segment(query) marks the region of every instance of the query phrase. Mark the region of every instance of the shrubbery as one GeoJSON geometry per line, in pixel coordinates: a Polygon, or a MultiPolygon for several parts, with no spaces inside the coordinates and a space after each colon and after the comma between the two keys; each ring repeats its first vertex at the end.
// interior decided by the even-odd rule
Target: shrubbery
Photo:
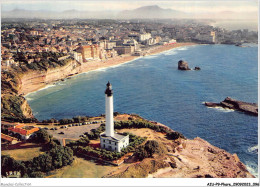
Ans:
{"type": "Polygon", "coordinates": [[[115,126],[114,124],[115,129],[133,128],[148,128],[156,131],[157,132],[168,133],[171,131],[166,127],[157,125],[145,120],[139,119],[137,120],[120,121],[115,122],[115,126]]]}
{"type": "Polygon", "coordinates": [[[61,125],[65,124],[76,123],[80,123],[84,122],[90,118],[87,116],[77,116],[72,118],[67,118],[61,119],[58,121],[61,125]]]}
{"type": "Polygon", "coordinates": [[[139,146],[136,150],[134,154],[135,154],[136,158],[140,159],[138,160],[143,160],[145,158],[149,158],[153,157],[153,156],[155,153],[158,154],[164,153],[166,151],[164,147],[159,145],[160,144],[156,141],[154,140],[150,140],[146,142],[145,145],[139,146]]]}
{"type": "Polygon", "coordinates": [[[186,139],[183,134],[180,133],[175,131],[176,132],[171,132],[167,133],[166,137],[167,135],[167,138],[174,140],[179,139],[177,138],[181,138],[186,139]]]}
{"type": "Polygon", "coordinates": [[[85,138],[80,138],[80,139],[76,141],[72,141],[67,144],[66,146],[70,147],[81,146],[88,146],[90,141],[89,141],[88,137],[83,137],[85,138]]]}
{"type": "Polygon", "coordinates": [[[92,129],[90,133],[86,132],[87,133],[83,133],[91,140],[95,140],[98,139],[100,134],[105,131],[105,124],[101,124],[100,127],[99,127],[96,129],[92,129]]]}

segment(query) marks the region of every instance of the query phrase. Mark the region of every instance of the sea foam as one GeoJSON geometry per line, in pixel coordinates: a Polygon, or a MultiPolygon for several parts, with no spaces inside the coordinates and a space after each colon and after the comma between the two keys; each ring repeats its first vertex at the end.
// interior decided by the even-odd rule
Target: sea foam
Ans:
{"type": "Polygon", "coordinates": [[[248,148],[248,152],[256,154],[258,154],[258,145],[256,145],[248,148]]]}
{"type": "Polygon", "coordinates": [[[249,172],[257,178],[258,178],[258,165],[253,163],[249,161],[246,161],[245,164],[249,172]]]}
{"type": "MultiPolygon", "coordinates": [[[[209,108],[214,109],[221,112],[234,112],[235,110],[234,109],[230,109],[221,107],[206,107],[209,108]]],[[[202,102],[203,105],[205,105],[205,102],[202,102]]]]}

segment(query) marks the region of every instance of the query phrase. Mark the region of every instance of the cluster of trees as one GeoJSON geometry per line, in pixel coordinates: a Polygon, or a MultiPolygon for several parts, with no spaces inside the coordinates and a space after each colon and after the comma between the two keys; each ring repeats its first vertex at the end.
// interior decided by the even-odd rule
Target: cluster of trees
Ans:
{"type": "Polygon", "coordinates": [[[64,166],[69,165],[73,162],[73,153],[72,149],[68,147],[64,147],[60,145],[54,144],[52,144],[52,148],[48,151],[41,155],[32,159],[32,160],[24,162],[27,170],[26,173],[31,174],[29,173],[38,172],[47,172],[60,168],[64,166]]]}
{"type": "Polygon", "coordinates": [[[60,118],[59,123],[63,125],[64,124],[77,123],[81,123],[86,121],[90,118],[87,116],[77,116],[69,119],[67,118],[61,119],[60,118]]]}
{"type": "Polygon", "coordinates": [[[21,172],[21,176],[25,178],[30,177],[28,178],[43,177],[44,173],[60,168],[64,166],[69,165],[73,162],[73,151],[68,147],[64,147],[60,145],[55,144],[53,148],[37,157],[35,157],[31,160],[27,161],[17,161],[8,155],[2,155],[1,158],[2,162],[1,163],[1,175],[6,176],[6,172],[13,171],[17,171],[21,172]]]}
{"type": "Polygon", "coordinates": [[[74,153],[79,156],[88,155],[88,156],[92,156],[97,158],[101,158],[105,160],[110,161],[115,160],[121,157],[127,153],[123,150],[119,153],[120,152],[114,152],[103,149],[98,148],[94,148],[90,146],[82,147],[83,146],[79,146],[75,148],[74,153]]]}
{"type": "Polygon", "coordinates": [[[54,68],[66,65],[66,64],[72,60],[72,58],[68,58],[64,60],[59,60],[55,58],[43,58],[38,62],[33,62],[29,64],[28,62],[26,65],[26,67],[30,69],[37,70],[47,70],[49,68],[54,68]]]}
{"type": "Polygon", "coordinates": [[[49,68],[54,68],[63,66],[72,61],[73,59],[72,57],[68,57],[67,59],[62,60],[58,60],[59,57],[65,56],[65,54],[64,53],[54,52],[46,52],[36,53],[36,55],[32,57],[23,52],[17,52],[17,53],[13,55],[14,60],[17,61],[22,62],[24,63],[20,63],[19,66],[12,66],[13,69],[17,72],[23,72],[21,73],[28,71],[29,69],[36,70],[42,70],[46,71],[49,68]],[[33,59],[41,58],[40,59],[39,61],[35,61],[31,63],[28,63],[28,59],[33,59]]]}
{"type": "Polygon", "coordinates": [[[41,130],[37,132],[35,137],[34,138],[35,141],[39,143],[43,143],[45,144],[44,148],[45,152],[39,156],[35,157],[31,160],[27,161],[17,161],[11,157],[7,155],[2,155],[1,158],[2,159],[1,168],[2,168],[1,173],[4,177],[6,174],[6,172],[11,171],[20,171],[23,178],[24,177],[28,177],[32,178],[37,177],[43,177],[44,173],[60,168],[64,166],[69,165],[73,162],[73,152],[71,148],[69,147],[64,147],[60,145],[44,130],[41,129],[41,130]]]}
{"type": "Polygon", "coordinates": [[[143,143],[148,138],[144,137],[137,136],[131,133],[123,133],[124,136],[129,135],[129,145],[126,147],[127,151],[127,152],[131,152],[135,150],[137,146],[143,143]]]}
{"type": "Polygon", "coordinates": [[[98,139],[100,134],[105,131],[105,124],[101,124],[100,127],[99,127],[96,129],[92,129],[90,133],[87,132],[83,134],[86,135],[90,140],[94,140],[98,139]]]}
{"type": "Polygon", "coordinates": [[[167,138],[170,139],[175,140],[179,138],[181,138],[186,139],[183,134],[180,133],[176,131],[174,132],[170,132],[166,134],[167,138]]]}
{"type": "Polygon", "coordinates": [[[72,141],[67,144],[66,146],[71,147],[74,149],[75,147],[80,146],[88,146],[90,141],[89,141],[88,137],[82,137],[84,138],[80,138],[80,139],[76,141],[72,141]]]}
{"type": "Polygon", "coordinates": [[[117,129],[132,128],[148,128],[154,130],[158,132],[166,133],[170,133],[171,131],[166,127],[157,125],[145,120],[141,119],[136,119],[138,120],[119,121],[115,122],[114,126],[116,130],[117,129]]]}
{"type": "Polygon", "coordinates": [[[42,120],[42,123],[58,123],[59,121],[57,119],[51,118],[52,119],[42,120]]]}
{"type": "Polygon", "coordinates": [[[134,154],[137,159],[142,160],[145,158],[152,158],[155,153],[158,154],[165,153],[166,151],[166,150],[163,146],[159,145],[159,143],[157,141],[153,140],[149,140],[144,144],[146,145],[142,145],[137,148],[134,154]]]}
{"type": "Polygon", "coordinates": [[[77,117],[69,118],[65,118],[58,120],[53,118],[45,120],[40,121],[43,123],[59,123],[61,125],[75,123],[82,123],[88,120],[89,120],[90,117],[88,116],[75,116],[77,117]]]}

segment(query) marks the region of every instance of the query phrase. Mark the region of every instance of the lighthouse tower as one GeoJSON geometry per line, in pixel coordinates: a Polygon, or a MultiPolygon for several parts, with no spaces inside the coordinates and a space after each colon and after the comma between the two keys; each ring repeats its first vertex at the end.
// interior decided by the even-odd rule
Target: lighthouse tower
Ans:
{"type": "Polygon", "coordinates": [[[113,137],[114,135],[114,128],[113,111],[113,93],[112,86],[109,81],[107,84],[107,87],[105,91],[105,109],[106,121],[105,132],[106,136],[110,136],[113,137]]]}
{"type": "Polygon", "coordinates": [[[105,113],[106,117],[105,132],[101,133],[100,136],[100,146],[103,150],[104,149],[111,151],[120,152],[122,149],[127,147],[129,143],[129,135],[119,134],[121,133],[114,132],[114,128],[113,109],[113,93],[112,86],[109,81],[106,86],[105,95],[105,113]]]}

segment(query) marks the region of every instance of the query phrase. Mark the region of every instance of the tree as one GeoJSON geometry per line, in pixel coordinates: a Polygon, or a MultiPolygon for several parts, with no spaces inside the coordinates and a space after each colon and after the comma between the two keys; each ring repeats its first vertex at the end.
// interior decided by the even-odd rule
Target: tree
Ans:
{"type": "Polygon", "coordinates": [[[42,129],[40,129],[40,130],[36,132],[34,138],[33,136],[32,140],[38,143],[44,143],[46,144],[50,142],[52,138],[52,136],[48,134],[46,130],[42,129]]]}
{"type": "Polygon", "coordinates": [[[160,151],[159,143],[157,141],[153,140],[148,140],[145,145],[144,149],[145,149],[148,155],[148,157],[152,157],[154,153],[159,153],[160,151]]]}
{"type": "Polygon", "coordinates": [[[158,142],[154,140],[148,140],[145,144],[145,145],[140,146],[136,149],[135,153],[134,153],[136,157],[140,160],[143,160],[145,158],[149,158],[153,157],[153,156],[156,152],[157,154],[164,153],[165,151],[164,147],[160,146],[158,142]]]}
{"type": "Polygon", "coordinates": [[[22,175],[25,171],[25,166],[19,161],[17,161],[8,155],[1,155],[1,175],[6,176],[6,172],[13,171],[20,171],[22,175]]]}
{"type": "Polygon", "coordinates": [[[176,132],[171,132],[167,133],[167,135],[166,136],[170,139],[175,140],[179,138],[181,138],[186,139],[183,134],[180,133],[175,131],[176,132]]]}

